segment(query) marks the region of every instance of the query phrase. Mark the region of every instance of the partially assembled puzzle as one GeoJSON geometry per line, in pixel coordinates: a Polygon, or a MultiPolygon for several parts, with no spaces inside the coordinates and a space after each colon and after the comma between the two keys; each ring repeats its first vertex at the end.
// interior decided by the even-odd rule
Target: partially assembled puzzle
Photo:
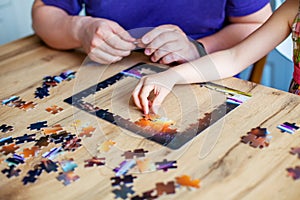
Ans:
{"type": "MultiPolygon", "coordinates": [[[[64,100],[65,102],[100,118],[115,125],[172,149],[177,149],[189,141],[208,127],[216,122],[243,102],[250,98],[251,95],[243,92],[211,83],[205,83],[195,86],[200,90],[207,93],[214,91],[218,91],[222,93],[223,97],[228,96],[218,103],[202,102],[207,104],[205,110],[199,110],[199,114],[189,119],[189,114],[183,112],[184,119],[176,117],[177,119],[173,116],[178,116],[178,110],[174,109],[171,117],[150,116],[152,117],[145,116],[141,119],[141,112],[131,105],[128,106],[129,111],[124,109],[129,103],[132,91],[140,78],[145,75],[163,71],[164,69],[160,67],[143,63],[139,63],[123,71],[84,90],[83,90],[64,100]],[[131,116],[127,116],[126,113],[130,112],[131,116]],[[115,109],[114,105],[118,106],[115,109]],[[122,108],[119,106],[123,104],[122,108]],[[178,124],[180,120],[181,125],[178,124]]],[[[166,103],[171,104],[180,106],[175,98],[171,98],[170,102],[166,103]]],[[[186,112],[192,112],[191,110],[186,112]]]]}

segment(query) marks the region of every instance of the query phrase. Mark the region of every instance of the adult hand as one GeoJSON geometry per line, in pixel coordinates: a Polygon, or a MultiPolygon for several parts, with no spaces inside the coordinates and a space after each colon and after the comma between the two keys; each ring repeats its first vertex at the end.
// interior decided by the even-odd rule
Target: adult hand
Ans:
{"type": "Polygon", "coordinates": [[[136,40],[117,23],[109,20],[98,18],[89,18],[83,25],[80,29],[79,39],[81,42],[84,49],[88,54],[91,59],[102,64],[108,64],[116,62],[127,56],[132,52],[130,51],[137,47],[132,43],[136,40]]]}
{"type": "Polygon", "coordinates": [[[174,25],[164,25],[157,27],[152,30],[144,35],[141,39],[142,43],[146,45],[145,52],[146,55],[151,56],[151,60],[154,62],[158,62],[158,61],[162,64],[169,64],[175,61],[181,63],[194,60],[200,57],[197,49],[194,44],[190,41],[182,30],[178,26],[174,25]]]}
{"type": "Polygon", "coordinates": [[[175,72],[171,69],[169,69],[169,70],[155,74],[149,75],[142,77],[140,81],[134,90],[132,94],[134,102],[138,108],[142,109],[144,113],[145,114],[149,114],[149,107],[156,115],[158,112],[158,110],[161,104],[165,98],[169,93],[180,78],[180,76],[175,72]],[[151,101],[147,98],[149,97],[151,92],[153,92],[154,96],[154,97],[153,101],[151,101]]]}

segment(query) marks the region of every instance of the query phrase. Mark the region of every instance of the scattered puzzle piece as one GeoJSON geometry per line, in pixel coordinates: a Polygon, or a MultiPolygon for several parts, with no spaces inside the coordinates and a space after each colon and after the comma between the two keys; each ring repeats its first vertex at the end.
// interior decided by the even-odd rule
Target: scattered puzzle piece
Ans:
{"type": "Polygon", "coordinates": [[[292,147],[290,152],[292,155],[296,155],[297,153],[299,159],[300,157],[300,147],[293,147],[293,149],[292,147]]]}
{"type": "Polygon", "coordinates": [[[262,137],[258,137],[255,135],[249,134],[245,136],[242,136],[241,141],[242,142],[246,144],[248,144],[249,142],[250,146],[251,146],[255,148],[257,147],[261,148],[266,147],[269,145],[268,140],[267,142],[266,138],[262,137]]]}
{"type": "Polygon", "coordinates": [[[63,146],[62,146],[65,151],[74,151],[82,145],[80,143],[81,141],[82,140],[76,137],[63,143],[63,146]]]}
{"type": "Polygon", "coordinates": [[[78,166],[74,161],[72,158],[68,160],[64,160],[60,162],[61,167],[64,172],[74,171],[77,166],[78,168],[78,166]]]}
{"type": "Polygon", "coordinates": [[[169,194],[174,194],[175,192],[175,185],[174,181],[171,181],[166,184],[162,183],[163,182],[159,183],[156,183],[156,187],[157,195],[160,196],[164,194],[164,193],[169,194]]]}
{"type": "Polygon", "coordinates": [[[24,162],[24,158],[22,156],[15,154],[12,156],[14,157],[8,158],[5,160],[8,164],[8,166],[14,165],[15,166],[20,165],[18,164],[23,164],[24,162]]]}
{"type": "Polygon", "coordinates": [[[116,176],[119,176],[124,175],[132,168],[136,165],[136,161],[132,159],[133,160],[126,160],[121,163],[119,167],[116,168],[112,171],[116,172],[116,176]]]}
{"type": "Polygon", "coordinates": [[[47,127],[42,129],[43,133],[46,135],[57,134],[58,132],[63,130],[63,129],[60,124],[56,124],[58,125],[55,125],[51,127],[47,127]]]}
{"type": "Polygon", "coordinates": [[[36,146],[40,147],[39,148],[48,146],[49,142],[49,136],[47,135],[48,136],[44,136],[40,138],[37,140],[35,141],[37,141],[35,145],[36,146]]]}
{"type": "Polygon", "coordinates": [[[116,189],[112,191],[115,195],[115,198],[127,199],[128,198],[128,194],[134,194],[134,190],[133,192],[132,187],[134,186],[130,186],[122,185],[121,184],[120,189],[116,189]]]}
{"type": "Polygon", "coordinates": [[[179,177],[176,177],[176,181],[179,185],[184,186],[198,188],[200,188],[200,181],[199,179],[191,180],[191,178],[190,177],[186,175],[183,175],[179,177]]]}
{"type": "Polygon", "coordinates": [[[287,169],[288,173],[288,176],[292,177],[294,180],[298,180],[300,177],[300,166],[296,166],[295,168],[289,168],[287,169]]]}
{"type": "Polygon", "coordinates": [[[68,171],[70,172],[63,172],[59,173],[59,176],[57,176],[57,180],[62,181],[65,186],[70,184],[70,183],[75,181],[79,179],[79,176],[74,173],[73,171],[68,171]]]}
{"type": "Polygon", "coordinates": [[[53,148],[48,152],[44,153],[42,156],[45,158],[47,158],[51,160],[54,160],[59,154],[63,153],[62,148],[63,147],[58,147],[56,148],[57,147],[53,148]]]}
{"type": "Polygon", "coordinates": [[[30,148],[27,148],[23,149],[23,152],[21,154],[25,155],[22,157],[26,158],[31,157],[29,156],[35,157],[37,154],[39,150],[39,147],[35,146],[33,146],[33,147],[29,149],[30,148]]]}
{"type": "Polygon", "coordinates": [[[2,105],[6,105],[10,103],[19,99],[19,97],[17,96],[13,96],[7,99],[3,100],[2,101],[2,105]]]}
{"type": "Polygon", "coordinates": [[[144,192],[142,196],[138,196],[138,195],[131,198],[131,200],[150,200],[158,198],[158,195],[154,194],[155,192],[155,190],[152,190],[144,192]]]}
{"type": "Polygon", "coordinates": [[[38,175],[39,177],[42,172],[42,169],[40,168],[36,168],[33,170],[28,171],[27,176],[23,178],[22,183],[23,181],[24,186],[25,185],[28,183],[34,183],[37,179],[38,175]]]}
{"type": "Polygon", "coordinates": [[[133,180],[137,177],[135,176],[130,175],[126,175],[122,177],[122,178],[118,176],[117,177],[113,177],[110,179],[114,182],[112,182],[112,186],[122,185],[126,184],[133,183],[133,180]]]}
{"type": "Polygon", "coordinates": [[[4,155],[7,155],[11,153],[15,153],[16,150],[19,149],[19,146],[14,145],[16,144],[11,144],[6,146],[5,147],[4,145],[0,151],[1,153],[2,151],[4,155]]]}
{"type": "Polygon", "coordinates": [[[91,133],[95,131],[96,128],[92,127],[93,126],[89,126],[87,127],[83,127],[81,133],[80,131],[79,137],[85,137],[83,136],[87,137],[91,137],[93,135],[91,133]]]}
{"type": "Polygon", "coordinates": [[[9,144],[13,142],[13,138],[11,137],[7,137],[5,138],[1,138],[0,141],[0,146],[2,146],[6,144],[9,144]]]}
{"type": "Polygon", "coordinates": [[[108,140],[104,142],[100,145],[99,146],[97,150],[100,152],[108,152],[110,150],[111,146],[115,145],[117,143],[111,140],[108,140]]]}
{"type": "Polygon", "coordinates": [[[21,109],[25,111],[35,108],[35,107],[37,104],[31,101],[32,102],[27,102],[19,107],[21,109]]]}
{"type": "Polygon", "coordinates": [[[250,130],[252,131],[248,132],[248,134],[256,135],[254,136],[261,137],[266,137],[269,133],[266,128],[256,127],[258,128],[254,128],[250,130]]]}
{"type": "Polygon", "coordinates": [[[39,130],[45,127],[47,127],[47,121],[40,121],[42,122],[38,122],[30,124],[29,128],[28,126],[27,128],[31,130],[39,130]]]}
{"type": "Polygon", "coordinates": [[[251,147],[258,148],[256,147],[263,148],[269,146],[269,141],[271,140],[271,136],[268,136],[269,133],[266,128],[262,128],[258,127],[256,128],[252,128],[250,132],[248,132],[246,136],[242,136],[240,141],[246,144],[248,144],[249,143],[251,147]]]}
{"type": "Polygon", "coordinates": [[[132,152],[133,151],[127,151],[123,154],[121,155],[123,156],[127,159],[133,159],[135,157],[144,157],[145,155],[145,153],[149,152],[144,150],[144,149],[136,149],[132,152]]]}
{"type": "Polygon", "coordinates": [[[2,172],[4,174],[6,174],[7,178],[10,178],[14,176],[19,176],[19,173],[22,171],[19,169],[15,169],[15,167],[16,166],[12,165],[8,167],[10,168],[8,169],[3,169],[2,172]]]}
{"type": "Polygon", "coordinates": [[[52,172],[52,171],[56,172],[58,167],[57,163],[52,161],[53,160],[47,159],[42,159],[41,162],[40,167],[48,173],[52,172]]]}
{"type": "Polygon", "coordinates": [[[155,164],[151,162],[149,158],[146,158],[142,160],[141,159],[137,160],[137,166],[140,172],[150,172],[156,170],[156,168],[155,164]]]}
{"type": "Polygon", "coordinates": [[[58,105],[54,105],[45,109],[46,111],[51,113],[52,114],[57,114],[57,113],[62,111],[63,109],[63,108],[56,106],[58,105]]]}
{"type": "Polygon", "coordinates": [[[9,126],[6,124],[2,124],[0,127],[1,132],[6,133],[12,131],[13,131],[13,126],[9,126]]]}
{"type": "Polygon", "coordinates": [[[18,137],[14,138],[15,141],[16,139],[16,144],[19,144],[27,142],[31,142],[35,141],[35,134],[27,135],[26,133],[25,135],[18,137]]]}
{"type": "Polygon", "coordinates": [[[83,161],[87,164],[84,165],[84,167],[89,167],[98,166],[105,165],[105,158],[101,158],[93,157],[94,158],[83,161]]]}
{"type": "Polygon", "coordinates": [[[168,161],[165,159],[161,162],[157,162],[154,164],[158,167],[155,168],[158,170],[163,170],[165,172],[169,170],[167,169],[176,168],[178,167],[175,165],[177,162],[178,161],[168,161]]]}
{"type": "Polygon", "coordinates": [[[297,127],[295,123],[284,122],[283,124],[277,126],[277,128],[281,130],[281,132],[286,132],[292,134],[294,134],[295,131],[299,129],[298,125],[297,127]]]}
{"type": "Polygon", "coordinates": [[[43,99],[45,97],[49,96],[49,91],[48,87],[47,87],[43,86],[45,87],[40,87],[36,88],[36,90],[34,94],[35,94],[35,98],[38,98],[43,99]]]}
{"type": "Polygon", "coordinates": [[[74,135],[69,133],[66,131],[61,131],[58,133],[50,135],[50,141],[56,143],[54,144],[62,143],[66,141],[68,141],[74,138],[74,135]]]}

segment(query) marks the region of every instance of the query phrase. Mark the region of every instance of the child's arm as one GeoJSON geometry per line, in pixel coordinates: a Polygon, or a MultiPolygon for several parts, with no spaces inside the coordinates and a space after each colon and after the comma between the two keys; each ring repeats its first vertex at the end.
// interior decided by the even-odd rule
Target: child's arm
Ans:
{"type": "Polygon", "coordinates": [[[216,80],[230,77],[240,72],[248,66],[256,61],[273,49],[287,37],[291,31],[291,27],[298,10],[298,0],[287,0],[270,18],[266,23],[242,42],[230,49],[214,53],[194,61],[171,68],[164,72],[157,74],[144,77],[139,83],[133,92],[133,96],[135,104],[144,111],[146,115],[149,111],[149,103],[147,98],[152,90],[156,96],[151,107],[154,112],[157,112],[158,108],[164,99],[171,90],[175,84],[181,84],[196,83],[216,80]]]}

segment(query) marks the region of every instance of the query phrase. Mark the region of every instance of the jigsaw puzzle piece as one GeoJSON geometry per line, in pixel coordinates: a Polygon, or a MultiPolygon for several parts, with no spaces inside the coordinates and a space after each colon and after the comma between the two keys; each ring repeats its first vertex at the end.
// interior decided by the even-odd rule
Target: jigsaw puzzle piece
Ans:
{"type": "Polygon", "coordinates": [[[73,159],[68,159],[70,160],[64,160],[60,162],[60,165],[63,171],[65,172],[74,171],[78,166],[74,161],[73,159]]]}
{"type": "Polygon", "coordinates": [[[46,111],[51,113],[52,114],[57,114],[59,112],[63,111],[63,108],[60,107],[56,105],[52,105],[52,106],[45,109],[46,111]]]}
{"type": "Polygon", "coordinates": [[[137,177],[135,176],[130,175],[126,175],[122,177],[119,176],[113,177],[110,179],[114,182],[112,182],[112,186],[122,185],[126,184],[133,183],[133,180],[137,177]]]}
{"type": "Polygon", "coordinates": [[[57,180],[62,181],[65,186],[70,184],[75,181],[79,179],[80,177],[73,172],[74,171],[71,171],[67,172],[60,172],[58,177],[57,175],[57,180]]]}
{"type": "Polygon", "coordinates": [[[47,135],[48,136],[44,136],[40,138],[37,140],[35,141],[37,141],[35,145],[36,146],[40,148],[46,146],[48,146],[49,142],[50,144],[49,140],[49,136],[47,135]]]}
{"type": "Polygon", "coordinates": [[[13,142],[13,138],[10,136],[11,137],[1,138],[0,141],[0,146],[2,146],[6,144],[9,144],[13,142]]]}
{"type": "Polygon", "coordinates": [[[104,141],[101,145],[100,144],[97,150],[101,153],[102,152],[108,152],[110,150],[111,146],[115,145],[117,143],[111,140],[106,140],[108,141],[104,141]]]}
{"type": "Polygon", "coordinates": [[[33,134],[29,135],[25,134],[25,135],[18,137],[14,138],[15,141],[16,139],[16,144],[19,144],[27,142],[31,142],[35,141],[35,135],[37,134],[33,134]]]}
{"type": "Polygon", "coordinates": [[[89,167],[98,166],[105,165],[105,158],[101,158],[93,157],[94,158],[83,161],[87,164],[84,165],[84,167],[89,167]]]}
{"type": "Polygon", "coordinates": [[[57,163],[52,161],[53,160],[47,159],[42,159],[41,162],[40,167],[48,173],[53,172],[51,171],[55,172],[57,171],[58,167],[57,163]]]}
{"type": "Polygon", "coordinates": [[[27,176],[23,178],[22,183],[23,181],[24,186],[25,185],[28,183],[34,183],[37,179],[37,177],[41,175],[42,171],[42,169],[37,167],[38,168],[36,168],[33,170],[28,171],[27,176]]]}
{"type": "Polygon", "coordinates": [[[8,158],[5,160],[8,164],[8,166],[12,166],[12,165],[16,166],[20,164],[23,164],[24,162],[24,158],[22,156],[15,154],[12,156],[14,157],[8,158]]]}
{"type": "Polygon", "coordinates": [[[131,200],[150,200],[158,198],[158,195],[153,193],[155,193],[155,190],[151,190],[149,191],[144,192],[142,196],[138,196],[138,195],[131,198],[131,200]]]}
{"type": "Polygon", "coordinates": [[[40,147],[34,146],[31,148],[26,148],[22,150],[24,151],[20,154],[23,154],[23,157],[26,158],[30,157],[30,156],[34,157],[38,154],[39,148],[40,147]]]}
{"type": "Polygon", "coordinates": [[[126,160],[121,163],[120,166],[112,170],[115,172],[116,172],[116,176],[119,176],[124,175],[132,168],[136,165],[136,161],[132,159],[133,160],[126,160]]]}
{"type": "Polygon", "coordinates": [[[21,171],[20,169],[15,169],[16,166],[12,165],[7,169],[3,169],[2,172],[4,174],[6,174],[7,178],[10,178],[14,176],[19,176],[19,175],[21,171]]]}
{"type": "Polygon", "coordinates": [[[165,159],[161,162],[157,162],[155,163],[157,171],[158,170],[163,170],[165,172],[169,170],[167,169],[176,168],[178,167],[176,165],[177,161],[168,161],[165,159]]]}
{"type": "Polygon", "coordinates": [[[295,131],[299,129],[298,125],[297,127],[295,123],[284,122],[283,124],[277,126],[277,128],[281,130],[281,132],[286,132],[292,134],[294,134],[295,131]]]}
{"type": "Polygon", "coordinates": [[[190,176],[184,175],[183,175],[179,177],[176,177],[176,181],[179,185],[184,186],[198,188],[200,188],[200,180],[198,179],[192,180],[190,176]]]}
{"type": "Polygon", "coordinates": [[[89,126],[87,127],[83,127],[81,132],[79,133],[79,137],[85,137],[83,136],[87,137],[91,137],[92,135],[93,134],[90,134],[94,132],[96,128],[92,127],[93,126],[89,126]]]}
{"type": "Polygon", "coordinates": [[[19,149],[19,146],[18,146],[14,144],[10,144],[10,145],[3,146],[1,150],[0,151],[1,153],[2,151],[4,155],[7,155],[11,153],[15,153],[16,150],[19,149]]]}
{"type": "Polygon", "coordinates": [[[10,126],[6,124],[2,124],[0,127],[1,132],[6,133],[12,131],[13,131],[13,126],[10,126]]]}
{"type": "Polygon", "coordinates": [[[300,166],[296,166],[295,168],[289,168],[287,169],[288,173],[288,176],[292,177],[295,181],[296,180],[300,179],[300,166]]]}
{"type": "Polygon", "coordinates": [[[40,121],[42,122],[38,122],[30,124],[29,128],[28,126],[27,128],[31,130],[40,130],[45,127],[47,127],[47,121],[40,121]]]}
{"type": "Polygon", "coordinates": [[[80,143],[81,141],[82,140],[76,137],[74,138],[73,138],[69,140],[68,140],[62,144],[63,149],[66,151],[74,151],[78,149],[81,145],[80,143]]]}
{"type": "Polygon", "coordinates": [[[292,155],[296,155],[297,153],[299,159],[300,157],[300,147],[292,147],[290,152],[292,155]]]}
{"type": "Polygon", "coordinates": [[[115,195],[116,200],[117,198],[126,199],[128,198],[128,194],[133,194],[135,193],[132,189],[133,186],[130,186],[122,185],[121,184],[120,189],[116,189],[112,191],[115,195]]]}
{"type": "Polygon", "coordinates": [[[156,187],[157,195],[160,196],[164,194],[164,193],[169,194],[174,194],[175,192],[175,185],[174,181],[171,181],[166,184],[162,183],[163,182],[159,183],[156,183],[156,187]]]}

